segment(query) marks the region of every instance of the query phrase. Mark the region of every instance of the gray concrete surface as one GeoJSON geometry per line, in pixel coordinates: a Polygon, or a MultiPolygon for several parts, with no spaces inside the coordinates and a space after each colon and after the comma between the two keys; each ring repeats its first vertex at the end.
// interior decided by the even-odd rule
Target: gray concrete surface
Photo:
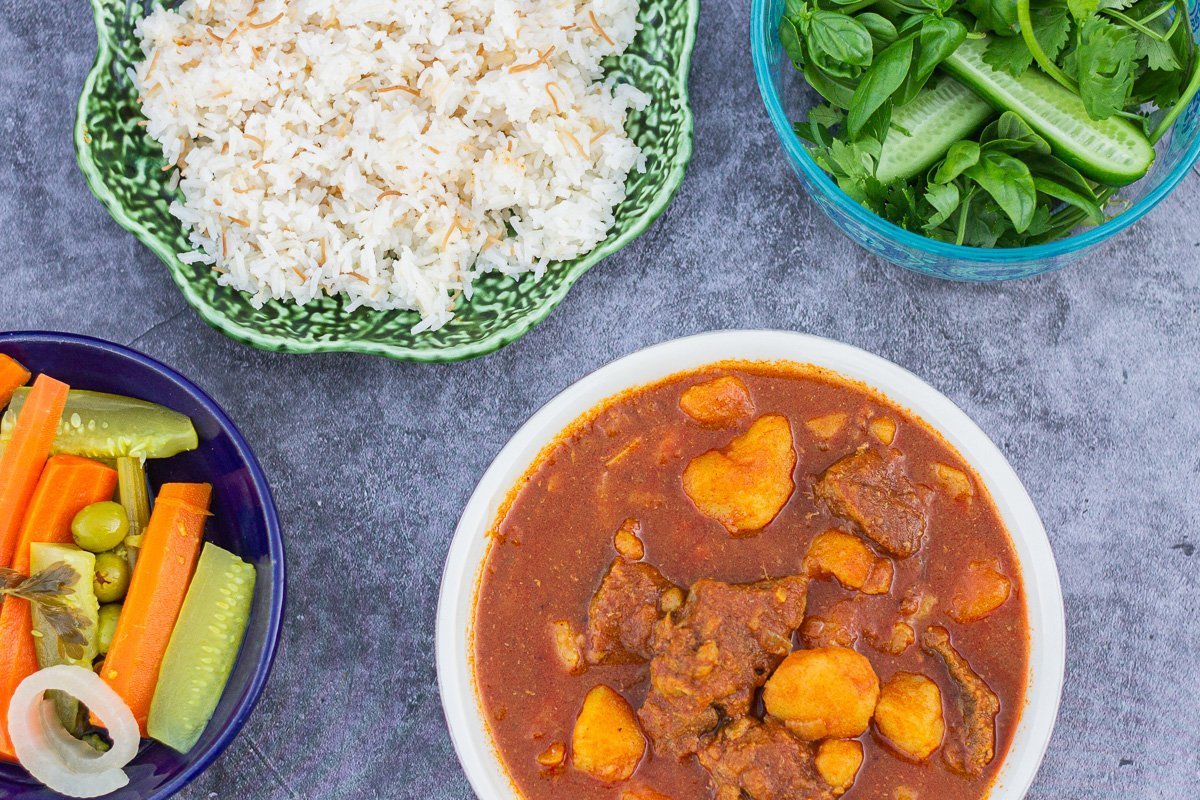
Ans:
{"type": "Polygon", "coordinates": [[[0,2],[0,329],[56,329],[91,334],[134,346],[180,369],[217,398],[247,434],[272,480],[286,528],[291,582],[285,634],[274,677],[241,738],[181,798],[397,798],[448,800],[472,796],[453,753],[441,714],[432,655],[436,598],[443,557],[458,514],[489,461],[524,420],[560,389],[615,357],[672,337],[718,328],[777,327],[835,337],[881,354],[916,372],[960,404],[999,444],[1027,485],[1045,520],[1062,571],[1069,627],[1068,679],[1057,732],[1030,798],[1192,800],[1200,795],[1200,533],[1200,449],[1200,226],[1195,215],[1200,179],[1191,178],[1160,209],[1089,262],[1043,278],[992,286],[955,285],[908,274],[865,255],[839,234],[800,193],[758,100],[747,47],[746,0],[705,0],[692,78],[696,123],[696,156],[675,204],[645,236],[587,275],[550,319],[520,342],[486,359],[454,366],[416,366],[360,356],[275,356],[234,343],[208,328],[187,307],[156,258],[114,223],[88,192],[73,162],[71,131],[75,102],[94,49],[86,3],[0,2]]]}

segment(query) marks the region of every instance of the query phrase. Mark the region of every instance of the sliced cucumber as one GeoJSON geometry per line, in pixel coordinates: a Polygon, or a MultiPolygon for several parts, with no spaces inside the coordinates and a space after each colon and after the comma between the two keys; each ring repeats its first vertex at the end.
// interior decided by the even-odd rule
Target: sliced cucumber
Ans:
{"type": "MultiPolygon", "coordinates": [[[[35,575],[61,563],[73,570],[78,576],[62,599],[85,624],[78,630],[82,637],[82,643],[69,644],[64,641],[58,628],[48,619],[42,606],[36,603],[31,604],[31,618],[36,657],[40,669],[66,664],[90,669],[98,651],[98,621],[99,605],[94,590],[93,580],[96,558],[94,554],[70,545],[35,542],[30,545],[30,572],[35,575]]],[[[53,697],[60,721],[70,732],[80,732],[80,703],[74,698],[62,692],[52,692],[53,697]]]]}
{"type": "Polygon", "coordinates": [[[196,744],[212,716],[225,689],[247,627],[256,576],[254,567],[216,545],[206,542],[166,651],[148,716],[147,731],[149,736],[185,754],[196,744]]]}
{"type": "Polygon", "coordinates": [[[1047,140],[1056,154],[1088,177],[1112,186],[1124,186],[1143,177],[1153,163],[1155,155],[1153,147],[1141,130],[1124,118],[1114,117],[1104,120],[1092,120],[1078,96],[1035,68],[1030,68],[1019,78],[994,69],[983,61],[990,39],[968,39],[941,66],[998,109],[1016,112],[1036,131],[1047,140]]]}
{"type": "Polygon", "coordinates": [[[875,176],[885,184],[898,179],[908,179],[920,174],[942,158],[953,143],[967,136],[995,113],[992,106],[952,77],[942,76],[921,91],[913,101],[894,110],[892,117],[892,128],[885,138],[875,176]]]}
{"type": "MultiPolygon", "coordinates": [[[[56,454],[70,454],[93,458],[116,458],[120,457],[165,458],[198,447],[197,431],[187,416],[153,403],[128,397],[84,390],[70,390],[51,451],[56,454]]],[[[24,387],[15,391],[8,409],[0,420],[0,444],[11,438],[17,417],[30,391],[24,387]]]]}

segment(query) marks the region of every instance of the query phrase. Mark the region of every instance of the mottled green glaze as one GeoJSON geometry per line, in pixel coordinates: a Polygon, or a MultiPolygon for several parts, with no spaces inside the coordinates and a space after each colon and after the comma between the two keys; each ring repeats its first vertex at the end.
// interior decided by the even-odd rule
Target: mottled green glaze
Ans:
{"type": "Polygon", "coordinates": [[[241,292],[219,285],[208,266],[183,264],[175,254],[190,250],[181,224],[167,211],[174,194],[168,190],[160,147],[136,124],[142,117],[127,69],[141,57],[132,28],[142,12],[140,3],[127,0],[92,0],[98,36],[98,55],[79,102],[75,133],[78,162],[90,188],[119,224],[132,232],[165,262],[186,299],[208,323],[233,338],[264,349],[291,352],[352,351],[417,361],[452,361],[484,355],[518,339],[549,314],[584,271],[636,238],[664,211],[680,184],[691,153],[692,118],[688,102],[687,80],[700,0],[642,0],[639,16],[644,27],[627,52],[610,60],[608,73],[637,86],[653,99],[642,112],[631,112],[626,128],[647,156],[647,171],[629,176],[626,199],[616,210],[616,223],[608,238],[584,258],[552,264],[541,280],[506,278],[492,273],[476,280],[474,296],[454,320],[439,330],[415,334],[410,331],[418,319],[415,312],[345,311],[344,302],[327,297],[303,307],[274,301],[257,310],[241,292]]]}

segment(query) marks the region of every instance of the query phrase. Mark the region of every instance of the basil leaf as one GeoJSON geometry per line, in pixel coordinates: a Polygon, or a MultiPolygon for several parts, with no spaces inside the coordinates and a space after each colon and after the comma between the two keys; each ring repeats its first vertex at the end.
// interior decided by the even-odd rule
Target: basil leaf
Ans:
{"type": "Polygon", "coordinates": [[[1012,36],[1017,32],[1018,26],[1017,4],[1016,0],[967,0],[965,4],[967,9],[979,22],[982,27],[1001,36],[1012,36]]]}
{"type": "Polygon", "coordinates": [[[937,184],[948,183],[958,177],[967,169],[978,163],[981,153],[981,149],[978,143],[970,140],[961,140],[951,145],[942,163],[937,170],[933,179],[937,184]]]}
{"type": "Polygon", "coordinates": [[[844,121],[845,115],[842,110],[828,105],[818,105],[809,109],[807,116],[808,120],[829,129],[833,128],[844,121]]]}
{"type": "Polygon", "coordinates": [[[910,35],[896,41],[881,52],[864,74],[854,93],[847,120],[848,133],[852,139],[857,138],[866,124],[879,108],[902,86],[911,66],[914,47],[914,35],[910,35]]]}
{"type": "MultiPolygon", "coordinates": [[[[874,55],[873,41],[867,28],[854,18],[830,11],[817,11],[812,15],[809,25],[807,44],[813,61],[827,71],[836,74],[843,74],[836,69],[841,66],[864,68],[870,65],[874,55]]],[[[844,77],[857,77],[857,71],[844,77]]]]}
{"type": "Polygon", "coordinates": [[[924,227],[929,228],[936,227],[947,221],[959,206],[961,198],[958,186],[954,183],[930,184],[925,193],[925,198],[936,211],[929,219],[924,227]]]}
{"type": "Polygon", "coordinates": [[[894,42],[899,36],[895,26],[888,18],[873,12],[865,12],[856,16],[857,20],[865,26],[872,38],[875,51],[878,52],[894,42]]]}
{"type": "Polygon", "coordinates": [[[824,99],[834,106],[843,109],[848,109],[852,106],[855,88],[843,78],[830,75],[814,65],[805,70],[805,79],[824,99]]]}
{"type": "Polygon", "coordinates": [[[1043,176],[1034,176],[1033,181],[1037,191],[1082,210],[1094,224],[1102,224],[1105,218],[1102,210],[1096,200],[1061,182],[1043,176]]]}
{"type": "Polygon", "coordinates": [[[1033,140],[1044,141],[1024,120],[1019,114],[1007,110],[997,120],[986,127],[980,141],[992,139],[1023,140],[1033,140]]]}
{"type": "Polygon", "coordinates": [[[1105,119],[1125,109],[1133,85],[1136,38],[1132,30],[1116,25],[1101,17],[1093,17],[1082,27],[1080,44],[1076,51],[1077,67],[1080,95],[1086,109],[1093,119],[1105,119]]]}
{"type": "Polygon", "coordinates": [[[979,162],[967,168],[963,174],[984,189],[1007,215],[1018,233],[1025,231],[1032,222],[1037,203],[1037,191],[1029,168],[1020,160],[1006,153],[985,151],[980,154],[979,162]]]}
{"type": "Polygon", "coordinates": [[[1034,177],[1044,177],[1052,179],[1094,201],[1098,199],[1093,186],[1078,170],[1052,155],[1044,156],[1027,156],[1024,160],[1034,177]]]}
{"type": "Polygon", "coordinates": [[[967,34],[966,26],[956,19],[932,16],[927,16],[922,24],[919,32],[914,69],[910,72],[898,101],[902,105],[912,101],[927,83],[935,68],[954,52],[965,39],[967,34]]]}
{"type": "Polygon", "coordinates": [[[956,0],[920,0],[921,4],[938,16],[945,14],[952,8],[956,0]]]}
{"type": "Polygon", "coordinates": [[[779,35],[781,45],[796,69],[803,70],[805,62],[804,53],[799,33],[792,19],[786,16],[780,20],[779,35]]]}
{"type": "Polygon", "coordinates": [[[809,11],[807,0],[785,0],[784,9],[784,16],[796,19],[806,17],[809,11]]]}
{"type": "Polygon", "coordinates": [[[1051,151],[1050,145],[1038,134],[1015,112],[1004,112],[999,119],[985,127],[980,136],[980,143],[988,150],[1008,152],[1012,155],[1029,151],[1042,155],[1048,155],[1051,151]]]}
{"type": "Polygon", "coordinates": [[[871,116],[863,127],[860,138],[873,139],[883,143],[889,133],[894,106],[893,101],[889,99],[871,116]]]}

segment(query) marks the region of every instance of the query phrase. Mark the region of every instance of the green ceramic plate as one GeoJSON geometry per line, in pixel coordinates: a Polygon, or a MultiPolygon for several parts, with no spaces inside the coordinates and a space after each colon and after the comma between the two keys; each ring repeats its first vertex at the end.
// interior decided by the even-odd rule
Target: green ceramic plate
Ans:
{"type": "Polygon", "coordinates": [[[518,339],[549,314],[586,270],[639,236],[664,211],[679,186],[691,154],[692,118],[688,102],[687,80],[700,0],[642,0],[639,16],[644,27],[627,52],[610,60],[608,73],[637,86],[653,99],[646,110],[630,113],[626,129],[647,156],[647,171],[629,176],[626,199],[616,210],[616,224],[606,240],[583,258],[551,264],[542,280],[517,280],[489,274],[476,281],[474,297],[451,323],[436,331],[413,334],[411,329],[418,319],[414,312],[345,311],[343,302],[329,297],[302,307],[274,301],[257,310],[242,293],[218,284],[208,266],[183,264],[175,254],[190,250],[181,224],[167,211],[174,194],[167,189],[161,150],[136,123],[142,118],[127,68],[141,57],[133,29],[143,10],[139,0],[92,0],[98,37],[98,54],[79,101],[75,138],[78,162],[90,188],[119,224],[133,233],[165,262],[186,299],[208,323],[233,338],[267,350],[293,352],[352,351],[417,361],[452,361],[484,355],[518,339]]]}

